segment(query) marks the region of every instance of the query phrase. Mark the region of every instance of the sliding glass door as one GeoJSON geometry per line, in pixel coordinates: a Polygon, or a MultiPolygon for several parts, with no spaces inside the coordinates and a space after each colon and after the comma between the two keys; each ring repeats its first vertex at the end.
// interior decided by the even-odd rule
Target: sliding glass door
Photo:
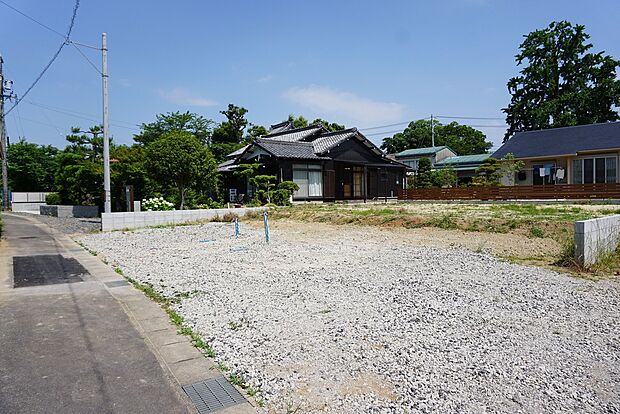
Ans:
{"type": "Polygon", "coordinates": [[[584,158],[572,160],[573,184],[579,184],[608,183],[613,183],[617,182],[617,157],[594,157],[592,158],[584,158]]]}

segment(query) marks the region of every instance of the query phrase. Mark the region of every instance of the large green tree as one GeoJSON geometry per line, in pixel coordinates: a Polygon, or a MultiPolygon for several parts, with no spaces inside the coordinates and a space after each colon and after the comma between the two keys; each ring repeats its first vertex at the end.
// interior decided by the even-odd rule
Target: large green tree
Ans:
{"type": "Polygon", "coordinates": [[[146,168],[151,178],[164,185],[174,185],[178,191],[180,202],[180,209],[184,209],[185,203],[186,190],[198,188],[202,191],[217,191],[217,165],[211,153],[197,138],[188,132],[175,130],[167,133],[146,147],[146,168]]]}
{"type": "Polygon", "coordinates": [[[161,137],[165,134],[174,131],[185,131],[195,136],[198,140],[204,144],[209,144],[211,140],[213,121],[202,116],[188,111],[183,113],[177,111],[157,115],[155,121],[150,123],[141,125],[141,132],[133,137],[135,141],[143,145],[148,145],[161,137]]]}
{"type": "Polygon", "coordinates": [[[243,141],[244,131],[248,124],[248,122],[245,116],[248,111],[246,108],[240,107],[233,104],[229,104],[226,110],[219,112],[226,117],[226,121],[224,121],[217,126],[213,132],[213,136],[212,139],[214,143],[233,143],[238,144],[243,141]]]}
{"type": "Polygon", "coordinates": [[[317,118],[310,122],[304,117],[300,115],[296,117],[292,114],[290,114],[287,120],[288,122],[292,122],[294,128],[301,128],[313,125],[323,124],[323,125],[328,131],[333,132],[346,129],[344,125],[330,122],[322,119],[323,118],[317,118]]]}
{"type": "MultiPolygon", "coordinates": [[[[486,141],[486,136],[480,131],[469,126],[453,122],[443,126],[437,119],[433,120],[435,132],[435,145],[440,146],[447,145],[459,155],[484,154],[492,147],[492,143],[486,141]]],[[[421,119],[410,123],[402,133],[398,133],[391,137],[384,138],[381,146],[387,153],[397,153],[409,149],[429,147],[432,146],[432,137],[431,120],[421,119]]]]}
{"type": "Polygon", "coordinates": [[[620,62],[602,52],[594,53],[590,52],[592,45],[583,25],[575,25],[566,21],[551,23],[547,28],[529,33],[521,44],[516,59],[517,66],[523,66],[519,75],[510,79],[507,85],[511,98],[510,105],[502,110],[506,113],[506,121],[509,126],[504,139],[509,139],[515,132],[612,121],[619,120],[619,115],[615,107],[620,106],[620,82],[617,78],[616,70],[620,62]]]}
{"type": "Polygon", "coordinates": [[[9,186],[12,191],[53,191],[54,187],[54,177],[57,167],[57,162],[56,157],[58,153],[58,149],[52,146],[46,146],[30,143],[22,139],[18,142],[10,145],[7,151],[8,170],[9,186]]]}

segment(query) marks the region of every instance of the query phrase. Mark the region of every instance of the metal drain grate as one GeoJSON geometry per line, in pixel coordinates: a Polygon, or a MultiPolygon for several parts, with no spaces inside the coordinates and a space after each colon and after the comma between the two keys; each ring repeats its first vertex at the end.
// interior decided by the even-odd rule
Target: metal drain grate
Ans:
{"type": "Polygon", "coordinates": [[[13,256],[13,266],[14,286],[15,288],[31,286],[36,286],[54,284],[79,282],[83,280],[82,276],[89,274],[86,270],[75,258],[66,258],[59,254],[51,255],[13,256]]]}
{"type": "Polygon", "coordinates": [[[183,389],[195,405],[200,414],[210,413],[221,409],[246,402],[245,398],[241,395],[237,389],[232,385],[222,376],[215,378],[184,386],[183,389]]]}
{"type": "Polygon", "coordinates": [[[130,283],[125,280],[116,280],[118,281],[114,281],[106,282],[104,283],[106,287],[111,288],[126,286],[130,283]]]}

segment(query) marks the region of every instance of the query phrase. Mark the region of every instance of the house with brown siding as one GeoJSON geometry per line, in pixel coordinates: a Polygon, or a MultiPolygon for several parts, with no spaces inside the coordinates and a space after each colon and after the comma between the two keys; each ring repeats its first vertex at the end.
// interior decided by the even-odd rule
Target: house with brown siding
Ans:
{"type": "MultiPolygon", "coordinates": [[[[508,154],[512,154],[515,158],[524,162],[524,167],[516,173],[514,181],[515,185],[589,184],[608,183],[619,183],[620,129],[620,121],[595,124],[566,127],[517,133],[499,148],[491,157],[502,159],[508,154]]],[[[509,184],[511,180],[506,180],[505,184],[509,184]]]]}

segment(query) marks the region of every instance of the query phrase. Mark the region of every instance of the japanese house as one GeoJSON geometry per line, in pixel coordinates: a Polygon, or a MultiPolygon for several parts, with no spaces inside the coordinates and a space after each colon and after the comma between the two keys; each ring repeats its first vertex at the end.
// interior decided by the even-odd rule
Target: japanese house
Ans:
{"type": "Polygon", "coordinates": [[[257,174],[277,176],[277,182],[292,181],[299,185],[299,190],[294,193],[293,199],[311,201],[362,200],[397,196],[398,190],[404,188],[407,167],[399,162],[386,157],[382,151],[355,128],[347,129],[331,133],[320,124],[295,129],[289,121],[271,126],[270,133],[257,139],[248,145],[228,155],[227,160],[219,165],[218,171],[223,175],[227,201],[234,202],[250,199],[254,191],[247,178],[238,177],[235,172],[241,164],[260,164],[257,174]]]}
{"type": "MultiPolygon", "coordinates": [[[[617,183],[619,179],[618,170],[618,158],[620,154],[620,122],[609,122],[596,124],[566,127],[517,133],[496,151],[491,157],[501,159],[510,153],[517,159],[525,162],[522,170],[516,173],[514,181],[515,185],[585,184],[610,183],[617,183]]],[[[513,180],[509,180],[504,184],[509,184],[513,180]]]]}
{"type": "Polygon", "coordinates": [[[447,146],[436,146],[430,147],[408,149],[393,155],[390,157],[404,164],[412,169],[413,171],[417,171],[419,167],[419,160],[422,158],[428,158],[431,163],[431,167],[434,168],[436,164],[447,158],[456,156],[457,154],[447,146]]]}

